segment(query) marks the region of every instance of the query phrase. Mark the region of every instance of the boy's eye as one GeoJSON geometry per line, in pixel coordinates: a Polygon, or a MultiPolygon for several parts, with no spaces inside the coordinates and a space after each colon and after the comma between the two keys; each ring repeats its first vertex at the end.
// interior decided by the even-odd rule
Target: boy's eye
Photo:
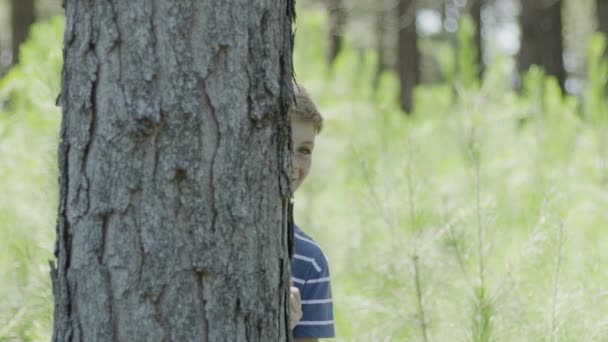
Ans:
{"type": "Polygon", "coordinates": [[[305,147],[299,147],[297,151],[302,154],[306,155],[310,155],[311,154],[311,150],[309,148],[305,147]]]}

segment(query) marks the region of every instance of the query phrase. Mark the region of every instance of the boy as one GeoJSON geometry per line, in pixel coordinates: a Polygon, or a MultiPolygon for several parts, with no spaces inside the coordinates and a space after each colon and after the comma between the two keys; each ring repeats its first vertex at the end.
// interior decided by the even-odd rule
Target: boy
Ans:
{"type": "MultiPolygon", "coordinates": [[[[294,340],[298,342],[307,342],[316,341],[320,338],[334,337],[333,312],[328,262],[320,246],[309,236],[298,227],[294,226],[294,255],[292,261],[292,269],[291,280],[293,285],[290,311],[291,311],[294,340]]],[[[303,182],[309,173],[315,137],[321,131],[323,119],[310,97],[304,88],[294,84],[295,102],[290,111],[292,127],[292,146],[293,150],[292,161],[293,168],[292,183],[295,192],[303,182]]]]}

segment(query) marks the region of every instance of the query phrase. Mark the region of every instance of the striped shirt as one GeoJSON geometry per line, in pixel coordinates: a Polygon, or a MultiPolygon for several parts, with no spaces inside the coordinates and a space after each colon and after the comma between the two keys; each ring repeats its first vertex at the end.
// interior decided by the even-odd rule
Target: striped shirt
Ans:
{"type": "Polygon", "coordinates": [[[327,259],[319,245],[311,238],[302,231],[299,227],[295,226],[294,229],[295,236],[294,241],[294,255],[292,261],[292,275],[291,279],[294,285],[299,289],[302,302],[302,318],[293,330],[293,338],[325,338],[334,337],[333,305],[332,301],[329,269],[327,259]]]}

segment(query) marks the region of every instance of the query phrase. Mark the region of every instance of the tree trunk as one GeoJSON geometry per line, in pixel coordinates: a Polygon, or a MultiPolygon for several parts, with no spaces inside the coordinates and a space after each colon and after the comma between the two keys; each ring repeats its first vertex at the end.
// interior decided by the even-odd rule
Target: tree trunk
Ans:
{"type": "MultiPolygon", "coordinates": [[[[606,39],[608,39],[608,0],[597,0],[596,6],[597,6],[598,31],[604,34],[606,39]]],[[[608,50],[607,48],[606,53],[608,57],[608,50]]]]}
{"type": "Polygon", "coordinates": [[[475,25],[475,43],[477,50],[478,73],[478,77],[481,81],[484,71],[483,52],[482,27],[481,13],[483,0],[472,0],[470,6],[470,13],[475,25]]]}
{"type": "Polygon", "coordinates": [[[563,61],[562,19],[561,14],[562,0],[521,0],[521,7],[520,21],[521,29],[521,45],[518,58],[518,68],[521,76],[527,71],[531,65],[538,65],[544,68],[547,73],[556,77],[563,92],[565,85],[566,74],[563,61]]]}
{"type": "Polygon", "coordinates": [[[342,0],[328,0],[329,25],[328,36],[328,64],[332,65],[340,52],[342,47],[342,42],[346,17],[344,6],[342,0]]]}
{"type": "Polygon", "coordinates": [[[287,314],[289,277],[287,210],[290,191],[288,103],[292,97],[291,24],[295,15],[292,0],[242,2],[238,4],[223,0],[139,0],[89,1],[67,0],[61,102],[63,114],[59,152],[60,176],[60,198],[56,246],[57,265],[51,269],[55,302],[53,341],[283,341],[291,339],[287,314]]]}
{"type": "Polygon", "coordinates": [[[447,11],[446,9],[448,0],[440,0],[440,4],[439,6],[440,10],[441,26],[441,31],[444,32],[445,32],[445,24],[447,17],[447,11]]]}
{"type": "Polygon", "coordinates": [[[387,68],[386,55],[385,57],[386,40],[388,28],[388,23],[389,13],[388,4],[383,0],[378,1],[379,6],[376,11],[375,18],[376,51],[377,57],[377,63],[376,68],[372,82],[372,85],[375,90],[378,90],[382,74],[387,68]]]}
{"type": "Polygon", "coordinates": [[[420,72],[419,67],[420,57],[417,40],[416,17],[416,0],[400,0],[397,7],[398,23],[398,33],[397,52],[398,56],[397,63],[397,67],[400,83],[400,92],[401,108],[409,114],[411,114],[413,107],[413,92],[420,79],[420,72]]]}
{"type": "Polygon", "coordinates": [[[19,59],[19,47],[27,38],[30,26],[35,22],[35,11],[34,0],[11,0],[11,14],[12,22],[11,20],[12,30],[12,64],[17,64],[19,59]]]}

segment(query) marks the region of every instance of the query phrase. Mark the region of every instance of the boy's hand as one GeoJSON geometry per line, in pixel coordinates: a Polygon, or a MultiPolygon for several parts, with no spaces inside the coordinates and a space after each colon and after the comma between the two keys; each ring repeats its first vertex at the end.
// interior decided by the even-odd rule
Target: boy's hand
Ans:
{"type": "Polygon", "coordinates": [[[301,303],[301,299],[299,289],[293,286],[290,286],[290,301],[289,305],[290,311],[290,328],[292,329],[295,327],[302,317],[301,303]]]}

